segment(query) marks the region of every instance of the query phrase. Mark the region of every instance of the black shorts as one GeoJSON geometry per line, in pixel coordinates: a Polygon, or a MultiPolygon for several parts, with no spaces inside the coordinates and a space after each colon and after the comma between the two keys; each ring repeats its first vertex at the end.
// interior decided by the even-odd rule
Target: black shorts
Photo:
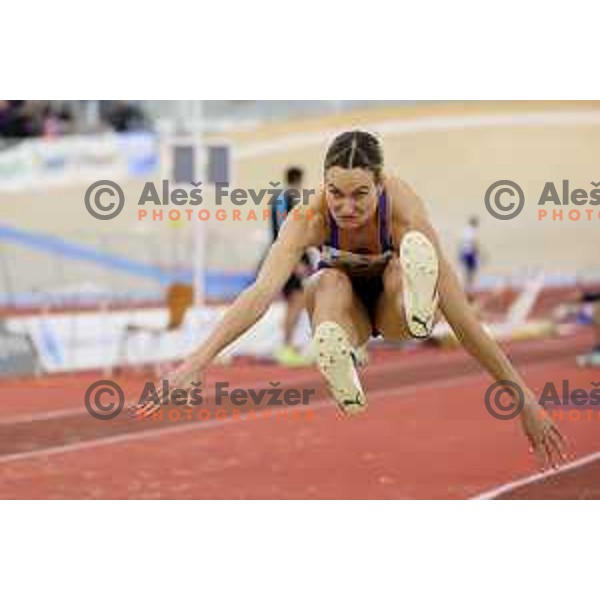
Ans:
{"type": "Polygon", "coordinates": [[[282,291],[283,296],[287,299],[295,292],[302,291],[303,287],[301,278],[294,274],[292,274],[288,279],[285,284],[282,291]]]}
{"type": "Polygon", "coordinates": [[[377,276],[350,277],[354,293],[360,300],[366,309],[370,320],[372,331],[371,333],[373,337],[378,337],[380,334],[375,325],[376,313],[379,299],[384,290],[382,275],[377,276]]]}

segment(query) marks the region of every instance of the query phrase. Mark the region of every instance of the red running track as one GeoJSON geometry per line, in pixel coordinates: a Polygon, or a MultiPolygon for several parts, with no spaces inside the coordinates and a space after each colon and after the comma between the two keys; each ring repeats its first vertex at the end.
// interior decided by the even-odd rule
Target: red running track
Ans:
{"type": "MultiPolygon", "coordinates": [[[[168,423],[100,422],[91,418],[83,407],[83,392],[99,374],[51,377],[38,382],[6,381],[0,388],[0,498],[469,498],[479,496],[527,498],[600,498],[600,461],[593,454],[600,451],[600,410],[580,412],[578,420],[563,419],[562,427],[582,464],[576,463],[565,471],[539,477],[517,421],[497,421],[487,413],[482,399],[490,380],[460,349],[444,350],[424,348],[413,352],[379,351],[364,377],[371,407],[362,417],[341,417],[323,392],[314,370],[287,371],[268,365],[216,368],[209,373],[213,381],[229,378],[238,386],[261,385],[275,379],[290,385],[316,386],[319,399],[310,409],[287,409],[285,418],[265,417],[256,412],[255,418],[168,423]]],[[[509,350],[533,388],[541,389],[546,381],[570,380],[572,387],[591,389],[600,371],[577,369],[573,357],[590,342],[585,334],[566,339],[514,343],[509,350]]],[[[140,384],[130,377],[124,384],[140,384]]]]}

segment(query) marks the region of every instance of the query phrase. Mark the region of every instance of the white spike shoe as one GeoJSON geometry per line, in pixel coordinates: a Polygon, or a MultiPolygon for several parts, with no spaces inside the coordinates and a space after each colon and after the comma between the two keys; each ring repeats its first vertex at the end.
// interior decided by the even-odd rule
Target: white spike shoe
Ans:
{"type": "Polygon", "coordinates": [[[349,414],[357,414],[366,410],[367,404],[366,398],[356,370],[358,360],[354,351],[343,328],[335,322],[328,321],[320,324],[316,328],[313,340],[317,365],[327,382],[332,396],[342,411],[349,414]]]}
{"type": "Polygon", "coordinates": [[[416,338],[426,338],[430,336],[434,325],[438,302],[437,288],[439,273],[439,266],[437,253],[433,245],[423,233],[416,231],[410,231],[404,235],[400,247],[400,259],[402,275],[404,310],[408,328],[412,336],[416,338]]]}

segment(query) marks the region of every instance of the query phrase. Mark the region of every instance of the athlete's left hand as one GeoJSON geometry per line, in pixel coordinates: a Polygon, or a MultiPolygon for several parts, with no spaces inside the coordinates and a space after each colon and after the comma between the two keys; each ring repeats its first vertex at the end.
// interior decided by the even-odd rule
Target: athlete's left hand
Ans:
{"type": "Polygon", "coordinates": [[[533,397],[529,395],[520,415],[522,428],[530,444],[530,451],[535,454],[541,466],[542,471],[549,468],[557,468],[560,463],[567,460],[565,439],[555,423],[546,410],[539,406],[533,397]]]}

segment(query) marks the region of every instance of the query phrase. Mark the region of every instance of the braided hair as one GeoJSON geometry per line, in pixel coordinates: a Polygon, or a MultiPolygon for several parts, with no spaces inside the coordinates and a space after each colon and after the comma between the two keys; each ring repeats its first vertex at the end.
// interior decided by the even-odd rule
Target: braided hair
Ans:
{"type": "Polygon", "coordinates": [[[379,141],[373,134],[359,130],[355,130],[342,133],[333,140],[326,153],[324,167],[326,171],[333,167],[340,167],[345,169],[362,168],[372,172],[377,183],[381,180],[383,168],[383,151],[379,141]]]}

